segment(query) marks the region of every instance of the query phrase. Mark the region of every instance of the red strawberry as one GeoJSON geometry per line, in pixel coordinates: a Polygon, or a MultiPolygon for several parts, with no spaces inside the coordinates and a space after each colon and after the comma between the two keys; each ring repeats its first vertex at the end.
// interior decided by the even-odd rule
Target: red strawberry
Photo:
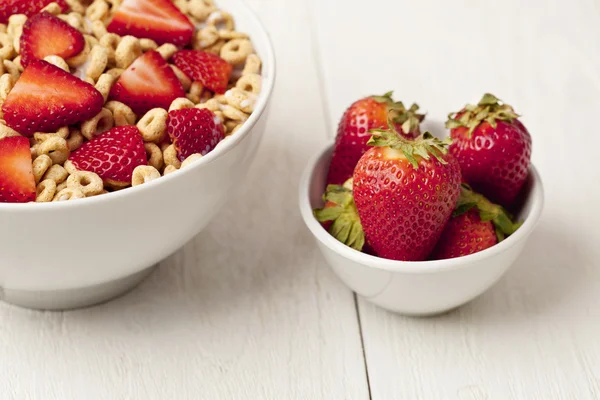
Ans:
{"type": "Polygon", "coordinates": [[[123,186],[131,183],[133,170],[138,166],[148,164],[143,140],[136,126],[122,126],[113,128],[85,143],[68,158],[77,169],[94,172],[100,176],[107,184],[123,186]]]}
{"type": "Polygon", "coordinates": [[[491,94],[485,94],[478,105],[468,105],[458,113],[449,115],[446,127],[451,129],[451,136],[453,140],[450,150],[460,164],[464,180],[470,184],[475,190],[483,194],[490,199],[507,207],[511,206],[524,184],[528,174],[531,154],[531,138],[529,132],[517,118],[519,117],[509,105],[499,104],[499,100],[491,94]]]}
{"type": "Polygon", "coordinates": [[[17,136],[15,137],[6,137],[0,140],[0,202],[24,202],[35,201],[36,197],[36,188],[32,168],[32,160],[29,140],[24,137],[17,136]]]}
{"type": "Polygon", "coordinates": [[[369,144],[375,146],[364,154],[359,161],[353,175],[353,188],[355,202],[366,237],[378,256],[396,260],[416,261],[425,260],[435,245],[455,206],[460,193],[461,174],[458,162],[446,151],[450,140],[440,141],[427,132],[413,141],[403,138],[395,132],[375,130],[369,144]]]}
{"type": "Polygon", "coordinates": [[[382,96],[370,96],[356,101],[346,110],[339,123],[334,150],[327,180],[328,184],[340,184],[351,176],[359,159],[370,147],[366,143],[372,135],[368,132],[372,129],[385,129],[393,122],[396,131],[408,138],[414,138],[420,134],[419,123],[424,119],[424,115],[417,113],[418,105],[414,104],[407,110],[401,102],[394,102],[392,98],[392,91],[382,96]]]}
{"type": "Polygon", "coordinates": [[[172,60],[176,66],[190,78],[194,81],[200,81],[203,86],[216,93],[223,93],[226,91],[233,66],[217,55],[207,52],[191,50],[181,50],[173,55],[172,60]]]}
{"type": "Polygon", "coordinates": [[[445,259],[464,256],[478,252],[493,246],[504,239],[505,235],[512,235],[521,224],[514,224],[511,220],[511,216],[500,206],[492,203],[480,194],[473,192],[466,184],[461,187],[461,195],[452,217],[446,226],[430,257],[432,259],[445,259]]]}
{"type": "Polygon", "coordinates": [[[191,41],[194,30],[194,26],[186,16],[169,0],[124,0],[116,12],[112,20],[107,27],[107,31],[123,36],[130,35],[140,38],[148,38],[154,40],[159,44],[168,43],[183,47],[191,41]]]}
{"type": "Polygon", "coordinates": [[[224,138],[224,134],[223,127],[217,116],[211,111],[207,109],[190,108],[170,111],[168,115],[167,126],[167,132],[177,151],[178,158],[182,161],[192,154],[197,153],[204,155],[213,150],[218,143],[224,138]]]}
{"type": "Polygon", "coordinates": [[[119,101],[126,104],[131,107],[136,114],[141,115],[153,108],[163,108],[168,109],[172,101],[179,97],[185,97],[185,92],[179,80],[167,63],[158,52],[152,50],[147,52],[135,60],[121,75],[118,80],[111,89],[110,95],[110,99],[119,101]]]}
{"type": "Polygon", "coordinates": [[[49,55],[56,55],[66,59],[74,56],[80,53],[85,47],[85,42],[82,34],[77,30],[64,21],[47,12],[43,12],[33,16],[26,21],[23,28],[23,32],[20,38],[21,62],[25,68],[32,59],[42,59],[49,55]]]}
{"type": "Polygon", "coordinates": [[[7,125],[24,135],[30,136],[35,132],[52,132],[61,127],[89,119],[99,113],[104,103],[102,94],[90,84],[85,82],[65,71],[43,60],[33,60],[21,75],[3,103],[2,108],[7,125]]]}
{"type": "Polygon", "coordinates": [[[0,0],[0,23],[6,24],[10,16],[14,14],[24,14],[29,17],[39,12],[42,8],[55,1],[61,8],[63,12],[69,9],[69,8],[65,0],[0,0]]]}
{"type": "Polygon", "coordinates": [[[323,208],[314,210],[315,217],[322,223],[324,228],[334,237],[341,242],[358,251],[362,251],[365,244],[365,240],[364,233],[354,201],[351,186],[352,184],[350,179],[350,183],[345,183],[344,186],[340,185],[328,185],[325,193],[323,197],[325,204],[323,208]]]}

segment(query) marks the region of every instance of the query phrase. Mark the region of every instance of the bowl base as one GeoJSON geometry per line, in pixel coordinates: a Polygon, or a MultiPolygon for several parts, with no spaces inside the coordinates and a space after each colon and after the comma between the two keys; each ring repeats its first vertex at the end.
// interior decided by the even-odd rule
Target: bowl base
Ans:
{"type": "Polygon", "coordinates": [[[32,291],[4,289],[0,288],[0,300],[21,307],[40,310],[66,310],[87,307],[108,301],[129,292],[144,280],[156,269],[158,265],[154,265],[136,273],[113,281],[86,287],[52,291],[32,291]]]}

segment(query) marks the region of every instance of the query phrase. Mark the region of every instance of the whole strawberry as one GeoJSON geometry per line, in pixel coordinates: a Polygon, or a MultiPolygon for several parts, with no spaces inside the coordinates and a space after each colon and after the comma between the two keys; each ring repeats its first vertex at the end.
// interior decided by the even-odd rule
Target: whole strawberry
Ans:
{"type": "Polygon", "coordinates": [[[512,107],[506,104],[501,104],[497,97],[486,93],[477,105],[468,105],[458,113],[451,113],[445,127],[451,129],[452,144],[449,151],[458,161],[461,167],[464,180],[470,184],[475,190],[483,194],[491,200],[507,207],[511,206],[526,181],[530,164],[531,150],[531,138],[529,133],[522,123],[517,119],[519,115],[515,113],[512,107]]]}
{"type": "Polygon", "coordinates": [[[381,96],[369,96],[355,102],[346,110],[339,123],[334,149],[327,180],[328,184],[341,184],[351,177],[359,158],[371,147],[366,144],[371,137],[370,130],[375,129],[385,129],[392,123],[396,131],[408,138],[414,138],[420,134],[419,123],[424,119],[424,115],[417,113],[419,107],[415,103],[407,110],[401,102],[394,102],[391,91],[381,96]]]}
{"type": "Polygon", "coordinates": [[[446,259],[464,256],[478,252],[493,246],[516,231],[521,224],[512,222],[510,214],[502,207],[492,203],[480,194],[473,192],[469,186],[463,185],[461,189],[461,195],[452,216],[444,230],[430,257],[432,259],[446,259]]]}
{"type": "Polygon", "coordinates": [[[325,193],[323,197],[324,204],[323,208],[314,210],[314,214],[317,219],[329,233],[339,241],[356,250],[362,251],[365,244],[364,232],[355,205],[352,192],[352,183],[350,179],[343,185],[328,185],[325,193]]]}
{"type": "Polygon", "coordinates": [[[373,136],[368,143],[376,147],[367,151],[358,162],[353,177],[353,186],[354,198],[366,238],[378,256],[394,260],[417,261],[425,260],[435,245],[454,209],[460,193],[461,174],[459,164],[448,152],[449,138],[443,141],[437,139],[427,132],[413,140],[406,139],[391,131],[374,131],[373,136]]]}

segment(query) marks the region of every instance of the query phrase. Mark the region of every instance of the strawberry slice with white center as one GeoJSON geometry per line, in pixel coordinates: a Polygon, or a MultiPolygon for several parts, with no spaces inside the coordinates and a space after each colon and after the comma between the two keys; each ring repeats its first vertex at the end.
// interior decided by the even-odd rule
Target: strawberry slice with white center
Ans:
{"type": "Polygon", "coordinates": [[[170,111],[168,115],[167,126],[167,131],[176,149],[178,158],[182,161],[191,155],[197,153],[205,155],[214,149],[219,142],[224,139],[224,133],[222,124],[218,117],[211,111],[207,109],[189,108],[188,109],[174,110],[170,111]]]}
{"type": "Polygon", "coordinates": [[[194,30],[194,26],[186,16],[169,0],[124,0],[115,14],[112,20],[107,27],[108,32],[115,33],[122,36],[127,35],[132,35],[139,38],[148,38],[154,40],[159,44],[170,43],[183,47],[191,42],[194,30]]]}
{"type": "Polygon", "coordinates": [[[23,32],[20,39],[21,59],[21,63],[25,68],[32,59],[42,59],[47,56],[52,55],[57,55],[64,59],[67,59],[80,53],[85,48],[85,41],[83,35],[77,30],[64,21],[47,12],[43,12],[33,16],[27,20],[23,27],[23,32]]]}
{"type": "Polygon", "coordinates": [[[179,97],[185,97],[185,92],[181,83],[171,68],[158,52],[152,50],[147,52],[138,58],[131,64],[127,70],[122,73],[119,79],[113,86],[110,93],[110,98],[126,104],[131,107],[134,112],[140,116],[150,109],[158,107],[168,109],[172,101],[179,97]]]}
{"type": "Polygon", "coordinates": [[[148,164],[142,136],[136,126],[122,126],[113,128],[85,143],[77,150],[70,155],[69,159],[78,170],[89,171],[96,173],[109,185],[124,186],[131,183],[133,171],[137,166],[148,164]]]}
{"type": "Polygon", "coordinates": [[[29,17],[39,12],[42,8],[55,1],[61,8],[63,12],[67,11],[69,8],[65,0],[0,0],[0,23],[6,24],[10,16],[16,14],[24,14],[29,17]]]}
{"type": "Polygon", "coordinates": [[[43,60],[33,60],[26,68],[7,97],[2,107],[6,124],[23,135],[30,136],[35,132],[55,132],[58,128],[87,120],[100,112],[104,103],[101,93],[88,83],[43,60]]]}
{"type": "Polygon", "coordinates": [[[7,137],[0,139],[0,202],[24,202],[35,201],[36,195],[36,188],[32,168],[32,159],[28,139],[21,136],[7,137]]]}
{"type": "Polygon", "coordinates": [[[207,52],[191,50],[181,50],[174,54],[172,58],[173,63],[192,80],[201,82],[203,86],[216,93],[225,93],[230,76],[232,72],[233,66],[217,55],[207,52]]]}

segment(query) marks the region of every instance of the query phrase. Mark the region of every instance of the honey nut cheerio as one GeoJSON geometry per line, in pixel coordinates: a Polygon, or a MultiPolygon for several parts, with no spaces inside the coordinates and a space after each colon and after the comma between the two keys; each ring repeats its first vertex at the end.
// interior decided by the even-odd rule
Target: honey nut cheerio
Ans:
{"type": "MultiPolygon", "coordinates": [[[[27,24],[28,16],[21,14],[10,15],[6,24],[0,24],[0,147],[4,138],[22,136],[29,137],[31,160],[31,168],[35,183],[35,202],[67,201],[104,194],[149,182],[187,167],[203,157],[198,150],[184,160],[179,157],[179,148],[173,144],[168,128],[169,113],[187,109],[209,109],[214,115],[214,121],[221,125],[226,138],[238,131],[253,112],[262,85],[261,61],[248,34],[236,30],[233,15],[219,8],[213,0],[173,0],[174,5],[195,27],[188,43],[184,45],[161,41],[151,37],[137,37],[124,30],[114,30],[109,25],[125,0],[64,0],[69,7],[63,10],[56,1],[46,4],[42,10],[63,24],[80,32],[82,49],[77,53],[48,54],[42,57],[47,63],[88,83],[101,95],[103,103],[92,116],[49,131],[20,132],[8,117],[5,105],[10,106],[13,89],[31,62],[21,56],[21,46],[28,41],[28,30],[34,23],[27,24]],[[93,171],[79,170],[71,160],[89,141],[100,140],[105,131],[124,126],[135,126],[139,133],[147,162],[133,169],[130,182],[112,182],[93,171]],[[126,98],[115,95],[116,91],[134,84],[120,79],[131,79],[131,66],[139,58],[154,50],[160,55],[180,85],[182,93],[158,107],[141,108],[126,98]],[[231,66],[231,74],[225,90],[216,93],[210,84],[193,78],[172,56],[181,50],[210,52],[231,66]]],[[[147,76],[141,79],[155,79],[147,76]]]]}

